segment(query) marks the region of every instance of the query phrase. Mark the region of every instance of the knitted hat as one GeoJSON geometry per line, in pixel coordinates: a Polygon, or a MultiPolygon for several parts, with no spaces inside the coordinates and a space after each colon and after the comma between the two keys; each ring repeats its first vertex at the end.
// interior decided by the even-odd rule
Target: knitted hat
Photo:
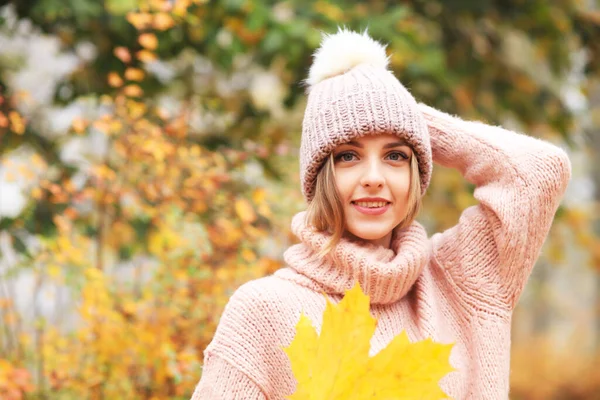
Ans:
{"type": "Polygon", "coordinates": [[[303,195],[308,203],[314,195],[316,177],[321,166],[332,150],[341,144],[366,135],[391,133],[403,139],[412,147],[418,161],[421,185],[421,194],[425,193],[430,181],[432,166],[430,139],[427,126],[415,99],[387,68],[388,60],[384,46],[368,36],[366,31],[361,34],[340,28],[338,32],[332,35],[325,34],[320,47],[314,54],[314,61],[306,81],[308,88],[308,99],[302,126],[302,134],[300,150],[300,175],[303,195]]]}

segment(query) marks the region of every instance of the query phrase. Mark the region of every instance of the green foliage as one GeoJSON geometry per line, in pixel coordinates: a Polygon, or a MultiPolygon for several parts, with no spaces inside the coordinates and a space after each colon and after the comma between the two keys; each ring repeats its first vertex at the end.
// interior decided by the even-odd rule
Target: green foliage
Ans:
{"type": "MultiPolygon", "coordinates": [[[[23,60],[0,59],[0,159],[27,145],[35,153],[23,169],[23,176],[38,176],[27,190],[28,204],[18,217],[0,219],[0,229],[10,235],[14,249],[29,257],[8,273],[14,277],[25,270],[34,272],[38,291],[44,281],[71,287],[78,302],[77,316],[83,323],[68,334],[43,324],[25,329],[12,301],[0,293],[0,316],[7,327],[0,336],[0,378],[20,376],[18,385],[0,385],[0,397],[16,398],[32,391],[54,398],[188,398],[199,376],[202,351],[211,338],[222,308],[232,291],[242,282],[277,270],[280,263],[261,253],[264,240],[286,238],[289,216],[303,206],[299,188],[296,152],[305,97],[303,81],[323,32],[332,32],[340,25],[368,32],[387,44],[393,70],[418,100],[464,116],[499,123],[508,116],[518,120],[529,133],[547,138],[570,138],[574,121],[559,88],[572,63],[571,54],[581,47],[590,53],[585,79],[600,79],[600,17],[581,8],[577,0],[545,1],[461,1],[360,2],[316,0],[275,2],[243,0],[205,1],[121,0],[20,0],[12,2],[18,16],[45,34],[60,40],[62,52],[76,52],[83,42],[92,44],[96,54],[57,83],[51,104],[38,104],[37,113],[21,112],[28,96],[11,89],[9,75],[23,67],[23,60]],[[100,131],[109,151],[102,157],[89,160],[83,183],[79,180],[83,167],[61,160],[61,147],[69,139],[88,139],[100,131]],[[88,101],[93,112],[76,119],[66,133],[50,136],[47,125],[33,120],[50,108],[69,105],[77,101],[88,101]],[[113,272],[121,261],[131,261],[134,279],[123,284],[113,272]],[[173,75],[165,77],[153,71],[152,59],[168,65],[173,75]],[[33,387],[24,367],[32,365],[42,379],[33,387]],[[40,239],[41,247],[35,251],[27,248],[26,235],[40,239]]],[[[453,226],[462,210],[473,204],[472,189],[457,172],[438,167],[427,197],[424,217],[434,231],[453,226]]],[[[577,230],[579,243],[599,249],[585,211],[564,209],[557,222],[577,230]]],[[[551,234],[552,257],[560,257],[563,241],[551,234]]],[[[1,20],[0,31],[13,34],[6,20],[1,20]]]]}

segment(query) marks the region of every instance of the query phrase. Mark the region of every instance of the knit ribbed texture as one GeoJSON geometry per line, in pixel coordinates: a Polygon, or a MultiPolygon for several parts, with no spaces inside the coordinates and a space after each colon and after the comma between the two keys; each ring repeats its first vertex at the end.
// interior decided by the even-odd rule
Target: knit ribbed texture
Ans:
{"type": "Polygon", "coordinates": [[[330,152],[338,145],[363,136],[373,134],[394,134],[403,139],[411,146],[418,160],[422,194],[424,194],[430,182],[432,163],[430,140],[426,124],[414,98],[389,70],[367,64],[362,64],[345,73],[322,81],[310,88],[303,121],[300,151],[300,173],[302,192],[308,203],[314,198],[315,181],[319,169],[330,152]]]}
{"type": "Polygon", "coordinates": [[[294,391],[296,383],[287,357],[281,348],[291,343],[300,314],[304,312],[320,332],[325,305],[324,292],[337,303],[353,279],[358,279],[374,301],[370,311],[378,320],[377,329],[371,341],[371,356],[380,351],[404,329],[412,341],[429,337],[440,343],[455,343],[449,360],[456,370],[439,381],[441,386],[453,399],[507,399],[509,391],[510,341],[511,315],[550,228],[555,213],[570,178],[571,165],[564,151],[544,141],[477,122],[468,122],[423,105],[419,106],[429,126],[433,160],[442,165],[458,169],[468,181],[476,185],[474,195],[479,204],[465,210],[456,226],[426,239],[421,228],[417,223],[402,232],[394,232],[392,251],[343,239],[334,256],[321,263],[310,262],[310,256],[321,247],[323,237],[302,225],[302,212],[293,218],[292,229],[302,242],[287,250],[284,257],[288,265],[273,275],[246,283],[235,292],[226,307],[214,337],[205,351],[205,367],[193,399],[212,400],[246,399],[281,400],[294,391]]]}
{"type": "Polygon", "coordinates": [[[328,258],[321,259],[310,257],[324,247],[328,239],[328,235],[314,231],[310,226],[305,225],[306,212],[299,212],[292,220],[292,231],[302,242],[290,247],[284,254],[284,261],[296,271],[322,284],[327,293],[343,293],[353,287],[355,282],[359,281],[363,290],[370,298],[371,304],[386,304],[398,301],[409,291],[421,273],[428,259],[428,239],[424,228],[416,221],[411,226],[401,231],[398,227],[393,233],[390,249],[379,246],[361,244],[345,239],[328,258]]]}
{"type": "Polygon", "coordinates": [[[193,396],[194,399],[220,399],[235,400],[258,399],[265,399],[264,394],[256,384],[246,376],[242,374],[234,367],[226,361],[218,357],[206,357],[205,364],[211,365],[210,369],[206,368],[203,373],[203,380],[211,381],[211,385],[198,385],[193,396]],[[225,395],[224,388],[235,388],[235,390],[225,395]]]}

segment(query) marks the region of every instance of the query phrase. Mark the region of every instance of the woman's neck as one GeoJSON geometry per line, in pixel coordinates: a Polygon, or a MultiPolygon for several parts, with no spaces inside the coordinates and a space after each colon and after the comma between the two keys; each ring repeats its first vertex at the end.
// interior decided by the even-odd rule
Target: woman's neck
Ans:
{"type": "Polygon", "coordinates": [[[343,234],[342,237],[364,244],[368,243],[377,246],[381,246],[385,248],[390,248],[392,236],[393,231],[391,231],[386,235],[380,238],[376,239],[364,239],[357,236],[353,234],[346,230],[343,234]]]}
{"type": "Polygon", "coordinates": [[[370,298],[371,304],[388,304],[399,300],[408,292],[421,273],[429,257],[429,243],[425,229],[415,221],[409,227],[402,229],[398,227],[393,230],[389,246],[385,247],[362,240],[351,240],[342,236],[341,240],[330,253],[323,257],[314,257],[321,251],[331,238],[329,234],[317,231],[312,226],[306,225],[306,212],[302,211],[293,217],[291,227],[294,234],[300,239],[300,243],[291,246],[284,253],[283,258],[287,265],[297,273],[309,278],[321,291],[343,295],[345,291],[351,289],[358,280],[363,290],[370,298]]]}

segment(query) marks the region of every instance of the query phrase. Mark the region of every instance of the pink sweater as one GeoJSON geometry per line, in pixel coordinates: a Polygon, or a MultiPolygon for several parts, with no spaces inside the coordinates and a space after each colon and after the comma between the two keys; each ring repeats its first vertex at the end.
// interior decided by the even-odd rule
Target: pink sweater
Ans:
{"type": "Polygon", "coordinates": [[[449,359],[455,370],[440,381],[441,388],[454,399],[507,399],[509,387],[511,315],[537,258],[571,174],[571,165],[566,153],[547,142],[501,128],[464,120],[420,104],[429,126],[433,158],[436,163],[458,169],[468,181],[477,186],[474,195],[480,204],[464,210],[457,226],[429,237],[418,222],[403,231],[393,231],[391,249],[362,244],[343,239],[333,255],[320,261],[310,260],[310,256],[324,245],[326,237],[304,225],[304,211],[292,219],[292,231],[301,241],[286,250],[283,257],[287,265],[272,275],[245,283],[234,293],[225,309],[213,339],[205,351],[205,361],[202,376],[193,396],[194,400],[283,399],[294,391],[296,383],[287,357],[280,347],[290,345],[300,313],[304,311],[320,332],[325,303],[322,290],[336,303],[357,279],[372,301],[371,312],[379,321],[371,343],[371,356],[387,345],[394,336],[405,330],[413,341],[429,337],[440,343],[456,342],[449,359]]]}

